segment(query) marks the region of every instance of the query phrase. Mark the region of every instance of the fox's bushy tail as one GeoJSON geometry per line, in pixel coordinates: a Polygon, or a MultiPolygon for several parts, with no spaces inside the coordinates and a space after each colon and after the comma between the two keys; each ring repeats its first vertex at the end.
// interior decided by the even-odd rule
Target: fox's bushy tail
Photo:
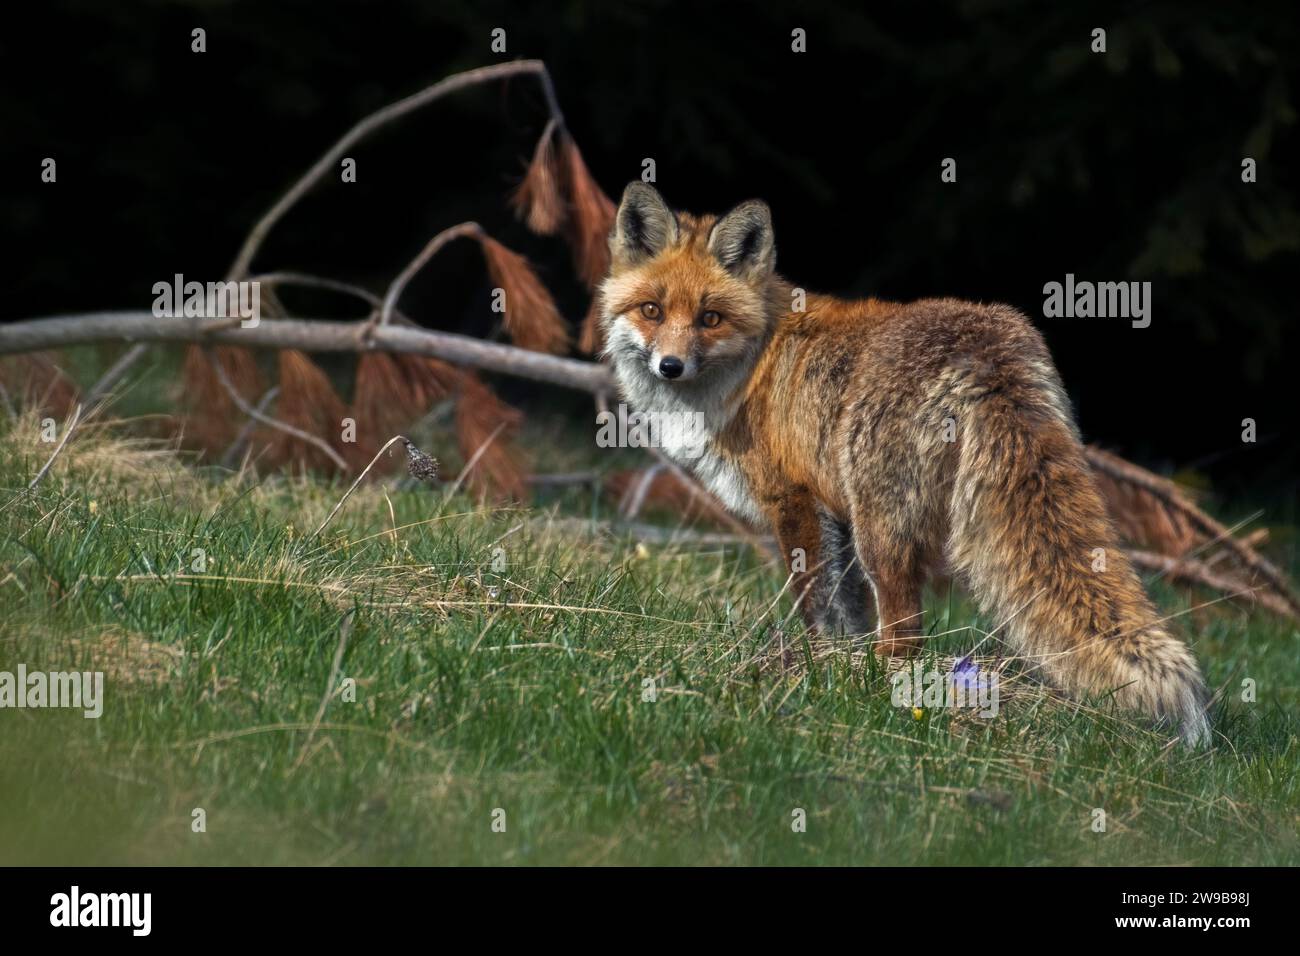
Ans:
{"type": "Polygon", "coordinates": [[[1175,726],[1186,743],[1196,747],[1209,739],[1206,687],[1190,649],[1160,623],[1138,577],[1121,548],[1054,378],[1035,380],[1038,370],[1026,369],[1023,380],[1010,389],[989,389],[970,379],[953,397],[963,408],[960,449],[952,496],[949,553],[954,566],[968,578],[982,610],[995,618],[1000,637],[1026,658],[1048,682],[1073,695],[1113,693],[1115,703],[1175,726]]]}

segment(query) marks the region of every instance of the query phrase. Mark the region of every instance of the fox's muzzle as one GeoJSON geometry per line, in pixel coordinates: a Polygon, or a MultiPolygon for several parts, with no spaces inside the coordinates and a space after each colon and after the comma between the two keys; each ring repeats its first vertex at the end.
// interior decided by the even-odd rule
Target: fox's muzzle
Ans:
{"type": "Polygon", "coordinates": [[[658,370],[661,376],[668,379],[675,379],[680,377],[685,369],[685,364],[681,359],[674,356],[666,356],[659,361],[658,370]]]}
{"type": "Polygon", "coordinates": [[[656,350],[651,353],[648,363],[649,370],[654,377],[661,381],[685,381],[693,379],[699,371],[699,362],[690,352],[682,356],[671,354],[662,354],[656,350]]]}

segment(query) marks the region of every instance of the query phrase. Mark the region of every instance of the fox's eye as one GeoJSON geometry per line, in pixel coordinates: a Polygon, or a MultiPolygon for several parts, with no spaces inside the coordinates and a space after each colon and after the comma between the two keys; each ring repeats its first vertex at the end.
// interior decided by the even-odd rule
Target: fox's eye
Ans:
{"type": "Polygon", "coordinates": [[[718,326],[721,321],[721,315],[716,311],[709,310],[703,313],[702,317],[702,321],[705,326],[709,328],[714,328],[718,326]]]}
{"type": "Polygon", "coordinates": [[[641,305],[640,310],[643,315],[648,319],[657,320],[660,318],[661,312],[660,308],[656,303],[650,302],[646,302],[641,305]]]}

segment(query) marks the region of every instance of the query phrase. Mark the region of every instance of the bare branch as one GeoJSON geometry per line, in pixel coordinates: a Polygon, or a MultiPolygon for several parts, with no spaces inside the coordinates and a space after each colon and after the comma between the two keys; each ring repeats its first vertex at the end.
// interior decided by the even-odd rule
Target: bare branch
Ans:
{"type": "Polygon", "coordinates": [[[562,123],[553,88],[543,62],[539,60],[522,60],[477,68],[447,77],[427,88],[392,104],[362,119],[338,140],[259,220],[248,235],[227,275],[227,279],[238,280],[245,277],[258,250],[274,225],[313,187],[334,170],[349,149],[370,134],[402,117],[451,93],[479,83],[525,74],[539,75],[551,115],[562,123]]]}
{"type": "MultiPolygon", "coordinates": [[[[388,325],[398,299],[407,284],[432,257],[449,242],[455,239],[465,237],[481,238],[483,231],[477,222],[465,222],[441,231],[429,241],[423,249],[402,271],[391,283],[383,300],[377,320],[378,325],[388,325]]],[[[376,319],[367,324],[366,333],[372,328],[376,319]]]]}
{"type": "MultiPolygon", "coordinates": [[[[220,460],[221,465],[225,467],[231,466],[239,452],[250,437],[258,423],[257,419],[251,417],[244,425],[220,460]]],[[[272,387],[265,392],[255,407],[257,412],[264,413],[278,395],[280,390],[278,385],[272,387]]]]}
{"type": "Polygon", "coordinates": [[[1234,536],[1231,530],[1221,524],[1183,498],[1173,483],[1103,450],[1090,446],[1085,449],[1086,458],[1093,469],[1113,479],[1140,489],[1170,509],[1179,513],[1197,533],[1209,539],[1209,543],[1222,543],[1240,563],[1266,581],[1276,594],[1290,609],[1293,616],[1300,617],[1300,599],[1286,575],[1246,543],[1234,536]]]}
{"type": "Polygon", "coordinates": [[[0,326],[0,354],[38,350],[104,341],[151,341],[230,345],[258,349],[297,349],[309,352],[354,352],[372,350],[430,356],[456,364],[592,393],[611,392],[615,387],[608,368],[598,363],[555,356],[448,332],[395,325],[376,327],[368,344],[358,344],[356,323],[325,320],[275,319],[250,328],[220,327],[226,320],[162,320],[147,312],[104,312],[21,321],[0,326]]]}
{"type": "Polygon", "coordinates": [[[85,401],[92,406],[110,391],[126,373],[147,351],[147,345],[137,344],[130,349],[117,359],[92,386],[86,395],[85,401]]]}
{"type": "MultiPolygon", "coordinates": [[[[477,84],[531,73],[537,76],[552,120],[563,129],[564,121],[549,73],[542,60],[521,60],[478,68],[449,76],[427,88],[392,104],[362,119],[346,133],[264,213],[248,234],[226,276],[227,280],[241,280],[246,276],[258,251],[273,227],[301,198],[334,169],[347,150],[375,131],[448,94],[477,84]]],[[[148,348],[138,343],[122,355],[88,392],[88,403],[92,404],[113,387],[119,379],[143,357],[148,348]]]]}
{"type": "Polygon", "coordinates": [[[223,388],[236,406],[247,416],[267,426],[285,433],[313,445],[323,452],[345,473],[350,470],[345,460],[327,443],[318,437],[265,414],[252,406],[239,394],[219,361],[206,349],[204,354],[223,388]]]}
{"type": "Polygon", "coordinates": [[[1179,558],[1137,550],[1128,550],[1127,554],[1134,565],[1146,571],[1154,572],[1173,580],[1196,585],[1234,597],[1242,597],[1274,613],[1292,620],[1300,620],[1300,617],[1285,599],[1260,585],[1250,585],[1231,576],[1214,571],[1207,563],[1191,558],[1179,558]]]}

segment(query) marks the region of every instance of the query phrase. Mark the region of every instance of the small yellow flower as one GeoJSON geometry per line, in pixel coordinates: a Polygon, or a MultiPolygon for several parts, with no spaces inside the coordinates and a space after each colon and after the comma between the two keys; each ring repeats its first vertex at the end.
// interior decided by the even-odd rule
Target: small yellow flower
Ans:
{"type": "Polygon", "coordinates": [[[912,707],[912,715],[915,721],[921,721],[924,715],[924,710],[920,707],[912,707]]]}
{"type": "Polygon", "coordinates": [[[97,513],[98,508],[97,501],[91,500],[88,506],[89,513],[93,515],[97,513]]]}
{"type": "Polygon", "coordinates": [[[635,549],[634,556],[636,560],[645,560],[647,559],[652,555],[644,543],[638,542],[635,549]]]}

